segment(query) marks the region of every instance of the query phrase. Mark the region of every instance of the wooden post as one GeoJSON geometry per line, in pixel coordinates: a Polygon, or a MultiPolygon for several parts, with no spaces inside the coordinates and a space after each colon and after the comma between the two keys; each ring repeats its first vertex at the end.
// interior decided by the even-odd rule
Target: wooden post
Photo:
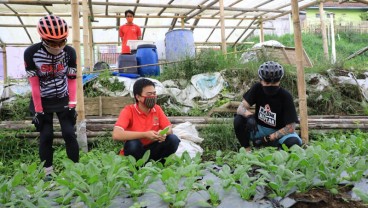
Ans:
{"type": "Polygon", "coordinates": [[[223,0],[219,0],[220,8],[220,14],[221,30],[221,46],[223,54],[226,54],[227,50],[226,45],[225,28],[224,11],[224,7],[223,0]]]}
{"type": "Polygon", "coordinates": [[[181,29],[184,29],[184,25],[185,27],[184,22],[184,18],[182,16],[181,21],[181,29]]]}
{"type": "Polygon", "coordinates": [[[99,96],[99,115],[101,118],[103,114],[102,109],[103,109],[102,106],[102,98],[103,97],[99,96]]]}
{"type": "Polygon", "coordinates": [[[264,33],[263,22],[262,18],[263,19],[261,15],[260,20],[260,32],[259,37],[260,43],[264,42],[264,33]]]}
{"type": "Polygon", "coordinates": [[[335,39],[334,22],[334,14],[332,13],[330,13],[330,19],[331,31],[330,29],[331,35],[331,52],[332,56],[331,60],[332,64],[336,63],[336,56],[335,39]]]}
{"type": "Polygon", "coordinates": [[[90,55],[90,62],[91,70],[89,71],[93,71],[93,69],[95,61],[93,60],[95,60],[94,53],[93,38],[93,34],[91,21],[89,21],[89,39],[90,55]]]}
{"type": "Polygon", "coordinates": [[[324,56],[327,61],[329,58],[328,46],[327,39],[326,29],[325,18],[325,14],[323,6],[323,2],[321,1],[319,5],[320,20],[321,26],[321,31],[323,44],[324,56]]]}
{"type": "Polygon", "coordinates": [[[84,68],[89,69],[90,72],[92,72],[92,68],[90,62],[90,54],[89,35],[89,15],[88,0],[84,0],[82,1],[83,19],[83,40],[84,58],[84,68]]]}
{"type": "Polygon", "coordinates": [[[303,53],[302,38],[299,14],[298,0],[291,0],[292,11],[294,30],[294,39],[295,45],[296,61],[295,59],[297,70],[297,76],[298,90],[299,104],[300,118],[300,122],[301,136],[304,144],[307,144],[309,140],[308,137],[308,116],[307,112],[306,89],[306,85],[304,76],[303,57],[303,53]]]}
{"type": "Polygon", "coordinates": [[[6,50],[6,46],[4,45],[2,45],[2,49],[3,61],[3,71],[4,81],[3,79],[4,86],[6,85],[8,80],[7,79],[8,76],[7,71],[7,59],[6,50]]]}
{"type": "Polygon", "coordinates": [[[77,121],[77,138],[79,146],[82,150],[86,152],[88,151],[86,131],[86,126],[84,106],[83,84],[82,81],[82,70],[80,57],[81,53],[80,46],[80,35],[79,12],[79,7],[78,0],[71,0],[72,22],[73,47],[75,48],[77,56],[77,110],[78,114],[77,121]]]}

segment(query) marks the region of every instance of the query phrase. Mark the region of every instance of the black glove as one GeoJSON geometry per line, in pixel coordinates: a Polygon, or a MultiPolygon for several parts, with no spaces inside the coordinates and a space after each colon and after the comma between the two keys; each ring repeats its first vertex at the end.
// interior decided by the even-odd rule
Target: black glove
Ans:
{"type": "Polygon", "coordinates": [[[34,127],[35,125],[37,131],[40,132],[41,132],[42,128],[43,128],[44,120],[44,113],[42,112],[36,112],[33,118],[32,119],[32,124],[34,124],[34,127]]]}
{"type": "Polygon", "coordinates": [[[254,134],[252,135],[254,136],[258,130],[257,126],[257,122],[255,116],[253,115],[248,116],[246,117],[247,121],[246,122],[246,129],[250,134],[254,134]]]}
{"type": "Polygon", "coordinates": [[[266,146],[267,146],[267,145],[271,140],[270,141],[270,136],[268,136],[270,135],[259,138],[254,139],[253,143],[255,147],[266,146]]]}
{"type": "Polygon", "coordinates": [[[76,108],[69,108],[68,111],[68,115],[69,117],[72,121],[73,127],[76,123],[77,117],[78,115],[75,109],[76,108]]]}

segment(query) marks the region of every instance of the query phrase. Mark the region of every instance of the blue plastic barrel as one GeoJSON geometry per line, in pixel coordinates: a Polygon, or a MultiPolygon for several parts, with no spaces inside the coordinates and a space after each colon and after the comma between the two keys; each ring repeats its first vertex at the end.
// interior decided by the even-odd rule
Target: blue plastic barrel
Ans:
{"type": "MultiPolygon", "coordinates": [[[[137,62],[138,66],[142,65],[153,64],[157,64],[158,62],[158,58],[157,49],[155,45],[151,44],[141,44],[143,45],[138,45],[136,54],[137,62]]],[[[149,66],[139,67],[138,69],[138,73],[142,76],[159,76],[160,74],[160,69],[158,65],[154,66],[149,66]]]]}
{"type": "Polygon", "coordinates": [[[193,33],[191,30],[181,29],[177,29],[179,30],[173,30],[166,33],[165,38],[165,42],[166,60],[169,61],[174,61],[183,60],[188,57],[191,58],[195,56],[195,46],[194,42],[193,33]]]}

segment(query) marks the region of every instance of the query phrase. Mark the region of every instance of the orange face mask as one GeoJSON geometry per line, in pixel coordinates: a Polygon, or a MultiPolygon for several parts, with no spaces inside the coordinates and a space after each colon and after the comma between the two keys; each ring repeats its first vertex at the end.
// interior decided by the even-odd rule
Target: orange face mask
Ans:
{"type": "Polygon", "coordinates": [[[127,18],[126,16],[126,19],[128,23],[132,23],[133,21],[133,17],[132,16],[128,16],[127,18]]]}

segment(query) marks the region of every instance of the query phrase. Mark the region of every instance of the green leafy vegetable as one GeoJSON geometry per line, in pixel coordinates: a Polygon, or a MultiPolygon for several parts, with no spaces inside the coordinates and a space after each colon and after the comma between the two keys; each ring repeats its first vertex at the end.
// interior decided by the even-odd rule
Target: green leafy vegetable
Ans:
{"type": "Polygon", "coordinates": [[[169,126],[163,129],[164,130],[159,131],[159,134],[162,136],[166,134],[169,130],[169,126]]]}

